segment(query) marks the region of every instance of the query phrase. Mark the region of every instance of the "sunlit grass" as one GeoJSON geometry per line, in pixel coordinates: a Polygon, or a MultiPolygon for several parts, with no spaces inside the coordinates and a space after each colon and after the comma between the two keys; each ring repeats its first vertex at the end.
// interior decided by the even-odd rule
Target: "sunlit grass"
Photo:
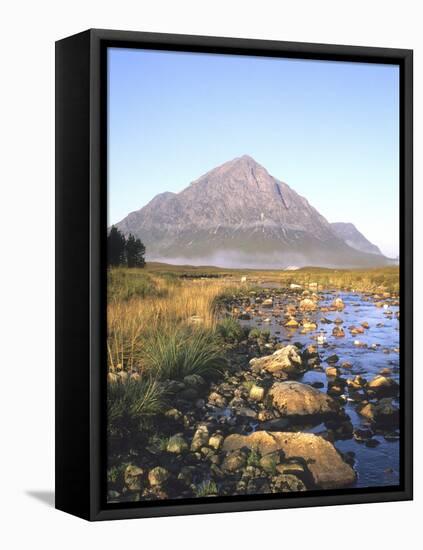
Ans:
{"type": "Polygon", "coordinates": [[[209,329],[180,327],[169,331],[163,332],[159,331],[151,333],[144,342],[142,354],[143,368],[148,373],[153,373],[163,378],[182,380],[186,375],[197,374],[204,377],[216,375],[223,369],[225,363],[221,348],[213,332],[209,329]]]}
{"type": "Polygon", "coordinates": [[[224,339],[236,341],[243,337],[242,328],[230,316],[219,321],[222,314],[222,304],[228,303],[241,293],[258,291],[257,283],[275,282],[287,288],[292,284],[317,290],[346,289],[361,292],[399,292],[399,276],[398,267],[386,267],[378,269],[348,270],[317,268],[305,268],[295,271],[219,270],[215,268],[202,268],[175,266],[173,272],[168,265],[162,272],[157,265],[150,269],[138,269],[116,268],[108,272],[108,355],[109,369],[122,368],[127,371],[145,369],[146,347],[147,343],[155,340],[161,342],[161,335],[186,339],[182,336],[186,327],[196,327],[218,333],[224,339]],[[246,274],[248,283],[241,283],[241,274],[246,274]],[[207,272],[213,277],[207,279],[207,272]]]}
{"type": "Polygon", "coordinates": [[[230,278],[234,283],[234,287],[226,296],[237,293],[236,287],[241,287],[241,278],[246,277],[250,290],[256,290],[253,285],[266,283],[266,281],[277,282],[285,286],[292,284],[298,284],[306,286],[313,283],[317,283],[319,289],[326,289],[331,288],[335,289],[354,290],[362,292],[373,292],[378,291],[399,292],[399,266],[388,266],[372,268],[351,268],[347,269],[318,267],[306,267],[292,271],[276,270],[230,269],[211,267],[181,266],[173,266],[151,263],[148,268],[149,273],[160,274],[170,272],[180,275],[201,276],[211,275],[215,277],[221,277],[230,278]]]}
{"type": "Polygon", "coordinates": [[[203,332],[203,340],[205,331],[214,332],[218,321],[218,315],[214,307],[215,299],[232,284],[227,281],[213,279],[207,280],[183,280],[167,275],[163,277],[134,270],[116,269],[109,272],[109,279],[114,290],[109,294],[108,313],[108,355],[109,369],[113,371],[120,365],[124,370],[144,370],[147,345],[151,346],[151,341],[161,342],[161,338],[182,338],[186,345],[189,339],[185,337],[187,327],[201,328],[203,332]],[[118,280],[123,282],[125,290],[120,293],[116,287],[118,280]]]}
{"type": "MultiPolygon", "coordinates": [[[[107,314],[108,332],[108,370],[112,373],[127,373],[128,376],[116,376],[116,382],[108,383],[108,429],[113,438],[121,438],[130,433],[141,433],[168,405],[163,383],[165,379],[180,380],[190,374],[199,374],[205,377],[215,377],[225,368],[225,343],[238,342],[247,337],[247,333],[237,320],[232,317],[230,305],[234,298],[248,297],[260,292],[267,282],[278,283],[281,287],[289,288],[291,284],[301,285],[301,289],[311,288],[315,291],[331,289],[341,289],[375,293],[399,292],[399,275],[397,267],[363,270],[303,269],[291,272],[277,271],[219,270],[215,268],[193,268],[177,266],[172,270],[167,266],[163,272],[158,268],[144,269],[112,268],[108,274],[108,310],[107,314]]],[[[271,333],[254,328],[248,334],[250,339],[268,340],[271,333]]],[[[205,493],[215,488],[204,487],[205,493]]]]}
{"type": "Polygon", "coordinates": [[[399,270],[398,266],[368,269],[346,269],[306,268],[291,272],[280,272],[277,278],[281,283],[285,283],[287,286],[291,284],[299,284],[305,286],[315,283],[317,290],[335,289],[350,290],[354,290],[360,292],[399,292],[399,270]]]}
{"type": "Polygon", "coordinates": [[[198,497],[202,497],[215,496],[218,494],[218,490],[216,482],[212,480],[207,480],[209,481],[204,481],[197,485],[194,489],[195,495],[198,497]]]}

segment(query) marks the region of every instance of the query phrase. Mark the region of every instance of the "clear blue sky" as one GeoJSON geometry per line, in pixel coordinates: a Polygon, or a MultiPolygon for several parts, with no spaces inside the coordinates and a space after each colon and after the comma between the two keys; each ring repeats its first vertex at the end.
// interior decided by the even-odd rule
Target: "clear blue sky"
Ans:
{"type": "Polygon", "coordinates": [[[396,66],[320,61],[297,60],[125,49],[109,49],[109,224],[116,223],[129,213],[142,207],[158,193],[165,191],[178,192],[211,168],[235,157],[248,154],[265,167],[272,175],[285,182],[302,195],[330,221],[351,221],[389,257],[398,256],[399,236],[399,70],[396,66]]]}

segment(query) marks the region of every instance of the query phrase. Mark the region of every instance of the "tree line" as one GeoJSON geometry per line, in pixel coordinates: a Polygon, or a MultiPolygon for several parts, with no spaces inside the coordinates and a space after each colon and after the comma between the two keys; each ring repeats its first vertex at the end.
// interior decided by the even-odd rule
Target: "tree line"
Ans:
{"type": "Polygon", "coordinates": [[[145,267],[145,247],[141,240],[129,234],[127,238],[113,225],[107,237],[108,259],[108,265],[113,266],[123,265],[129,267],[145,267]]]}

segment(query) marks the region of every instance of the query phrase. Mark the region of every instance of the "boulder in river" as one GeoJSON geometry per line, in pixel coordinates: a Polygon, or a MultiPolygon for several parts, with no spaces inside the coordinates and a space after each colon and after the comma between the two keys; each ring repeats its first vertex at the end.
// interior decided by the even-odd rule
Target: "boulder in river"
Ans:
{"type": "Polygon", "coordinates": [[[390,368],[386,367],[385,367],[381,369],[380,370],[378,374],[381,375],[386,376],[390,376],[392,374],[392,370],[390,368]]]}
{"type": "Polygon", "coordinates": [[[343,310],[345,307],[345,305],[343,301],[340,297],[338,297],[333,301],[332,306],[334,307],[339,311],[343,310]]]}
{"type": "Polygon", "coordinates": [[[321,437],[311,433],[275,432],[257,431],[247,436],[232,434],[225,438],[223,445],[223,450],[229,453],[246,447],[259,452],[262,456],[279,450],[283,452],[286,459],[294,458],[303,460],[312,477],[314,483],[317,487],[325,489],[333,489],[345,487],[352,485],[356,478],[355,473],[351,466],[346,463],[332,444],[321,437]]]}
{"type": "Polygon", "coordinates": [[[249,394],[249,398],[254,401],[262,401],[264,397],[265,392],[264,388],[261,387],[256,385],[253,385],[250,390],[249,394]]]}
{"type": "Polygon", "coordinates": [[[172,408],[168,410],[164,413],[164,414],[167,419],[172,421],[176,423],[180,423],[183,422],[183,413],[177,409],[176,408],[172,408]]]}
{"type": "Polygon", "coordinates": [[[124,481],[127,488],[132,491],[140,491],[142,488],[142,477],[144,473],[144,470],[136,465],[131,464],[126,467],[124,474],[124,481]]]}
{"type": "Polygon", "coordinates": [[[345,389],[346,382],[343,379],[339,378],[334,379],[336,380],[331,379],[328,384],[327,393],[332,396],[339,397],[342,395],[345,389]]]}
{"type": "Polygon", "coordinates": [[[277,409],[282,416],[303,417],[318,417],[330,415],[339,412],[339,406],[336,401],[329,396],[310,386],[299,382],[275,382],[268,392],[268,398],[274,408],[277,409]]]}
{"type": "Polygon", "coordinates": [[[351,335],[363,334],[364,332],[364,328],[362,327],[355,327],[353,326],[349,328],[351,335]]]}
{"type": "Polygon", "coordinates": [[[366,379],[359,375],[357,375],[352,379],[347,379],[347,383],[348,387],[352,390],[357,390],[357,391],[365,387],[366,383],[367,383],[366,379]]]}
{"type": "Polygon", "coordinates": [[[399,387],[398,383],[393,379],[387,376],[377,375],[371,380],[367,383],[367,388],[378,395],[389,396],[395,395],[398,391],[399,387]]]}
{"type": "Polygon", "coordinates": [[[273,493],[294,492],[302,492],[307,490],[306,486],[302,480],[296,476],[292,474],[282,474],[272,478],[271,489],[273,493]]]}
{"type": "Polygon", "coordinates": [[[320,363],[320,360],[318,352],[318,348],[315,344],[311,344],[306,347],[302,353],[303,361],[307,361],[311,359],[317,359],[320,363]]]}
{"type": "Polygon", "coordinates": [[[220,449],[221,446],[224,438],[222,434],[215,434],[211,436],[208,442],[208,446],[216,450],[220,449]]]}
{"type": "Polygon", "coordinates": [[[302,327],[304,331],[307,331],[314,330],[317,328],[317,324],[313,321],[307,320],[309,319],[304,319],[302,322],[302,327]]]}
{"type": "Polygon", "coordinates": [[[217,407],[221,408],[225,407],[227,403],[225,398],[221,395],[218,393],[213,391],[209,396],[208,399],[209,403],[217,407]]]}
{"type": "Polygon", "coordinates": [[[300,306],[301,311],[316,311],[317,307],[317,305],[315,301],[309,298],[304,298],[304,299],[300,301],[299,308],[300,306]]]}
{"type": "Polygon", "coordinates": [[[151,486],[157,486],[161,485],[167,481],[169,477],[169,473],[165,468],[158,466],[149,471],[148,478],[148,479],[151,486]]]}
{"type": "Polygon", "coordinates": [[[358,409],[359,414],[377,425],[384,426],[391,426],[397,423],[399,418],[399,408],[394,404],[390,398],[383,398],[377,403],[367,403],[358,409]]]}
{"type": "Polygon", "coordinates": [[[244,452],[237,448],[227,454],[222,464],[222,469],[228,473],[232,473],[237,471],[243,468],[246,464],[247,458],[244,452]]]}
{"type": "Polygon", "coordinates": [[[325,371],[327,376],[330,377],[336,378],[339,377],[339,370],[337,367],[333,366],[328,366],[325,371]]]}
{"type": "Polygon", "coordinates": [[[191,447],[191,451],[198,451],[202,447],[207,445],[209,440],[209,431],[206,425],[200,425],[195,432],[192,440],[191,447]]]}
{"type": "Polygon", "coordinates": [[[338,327],[340,326],[335,326],[333,329],[332,334],[333,336],[338,338],[345,337],[345,333],[343,329],[344,328],[338,327]]]}
{"type": "Polygon", "coordinates": [[[301,356],[297,347],[293,345],[287,345],[277,351],[271,355],[258,358],[251,358],[250,365],[254,371],[259,371],[263,370],[272,373],[284,373],[288,376],[289,375],[298,376],[303,372],[301,356]]]}
{"type": "Polygon", "coordinates": [[[176,454],[180,454],[188,450],[188,444],[184,438],[182,434],[175,434],[169,439],[166,450],[169,452],[176,454]]]}
{"type": "Polygon", "coordinates": [[[257,417],[260,422],[265,422],[274,419],[274,415],[273,412],[267,409],[263,409],[258,412],[257,417]]]}

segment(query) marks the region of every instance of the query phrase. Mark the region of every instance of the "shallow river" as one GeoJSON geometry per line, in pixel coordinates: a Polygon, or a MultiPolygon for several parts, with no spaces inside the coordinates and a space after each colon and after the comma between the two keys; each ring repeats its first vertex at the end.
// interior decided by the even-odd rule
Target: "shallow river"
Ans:
{"type": "MultiPolygon", "coordinates": [[[[391,377],[399,382],[399,322],[396,316],[399,308],[384,300],[388,307],[376,307],[373,300],[367,301],[363,295],[356,293],[337,292],[336,296],[341,297],[346,306],[343,311],[311,313],[307,316],[318,324],[317,330],[302,334],[297,330],[288,329],[281,325],[281,317],[272,315],[272,309],[267,309],[269,322],[264,322],[264,317],[255,317],[247,321],[241,321],[242,325],[250,327],[258,327],[262,330],[268,329],[270,333],[284,343],[300,342],[306,345],[317,342],[311,338],[316,333],[326,338],[327,347],[318,346],[321,356],[326,357],[334,353],[339,356],[339,365],[348,360],[354,366],[349,369],[341,369],[342,377],[347,378],[359,374],[369,380],[379,373],[380,369],[387,368],[391,370],[391,377]],[[342,318],[345,338],[337,338],[331,335],[334,324],[327,324],[320,322],[323,317],[333,321],[337,318],[342,318]],[[351,325],[358,326],[365,321],[369,322],[369,329],[353,337],[347,329],[351,325]],[[367,348],[354,345],[357,340],[369,346],[367,348]]],[[[384,438],[386,434],[380,433],[374,437],[381,443],[375,447],[369,447],[352,439],[334,441],[335,446],[343,453],[350,451],[354,452],[356,461],[354,467],[358,474],[356,487],[395,485],[399,484],[399,440],[392,437],[384,438]]],[[[325,373],[317,370],[310,370],[299,380],[308,383],[320,382],[324,384],[320,391],[326,391],[328,379],[325,373]]],[[[354,403],[347,401],[345,408],[355,428],[366,427],[364,420],[357,414],[354,403]]],[[[330,305],[334,299],[335,292],[319,293],[319,307],[330,305]]],[[[286,298],[275,296],[273,308],[283,308],[288,303],[286,298]]],[[[323,424],[308,430],[314,433],[324,432],[326,428],[323,424]]],[[[323,371],[328,363],[322,362],[323,371]]]]}

